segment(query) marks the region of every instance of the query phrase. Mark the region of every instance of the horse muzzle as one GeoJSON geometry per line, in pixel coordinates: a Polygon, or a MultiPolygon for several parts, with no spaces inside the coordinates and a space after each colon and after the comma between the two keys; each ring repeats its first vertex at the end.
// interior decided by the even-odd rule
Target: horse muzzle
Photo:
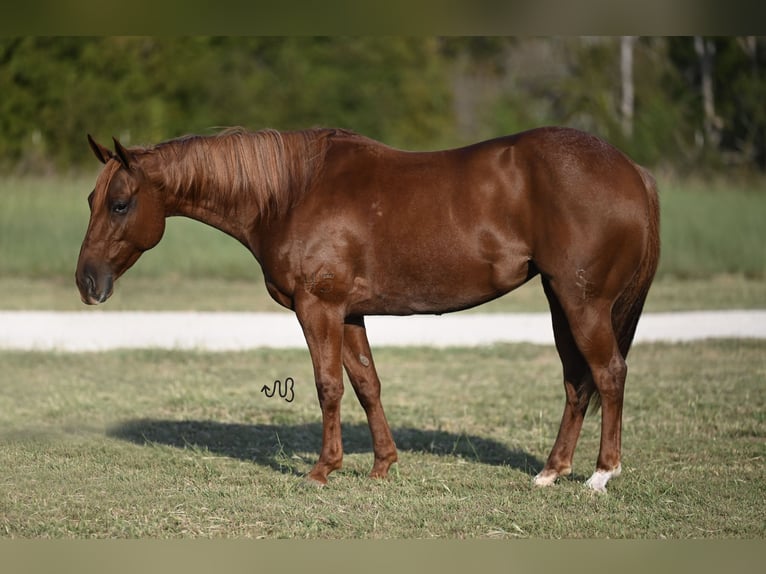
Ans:
{"type": "Polygon", "coordinates": [[[98,272],[87,265],[77,270],[76,281],[83,303],[90,305],[96,305],[105,302],[112,295],[114,280],[112,272],[98,272]]]}

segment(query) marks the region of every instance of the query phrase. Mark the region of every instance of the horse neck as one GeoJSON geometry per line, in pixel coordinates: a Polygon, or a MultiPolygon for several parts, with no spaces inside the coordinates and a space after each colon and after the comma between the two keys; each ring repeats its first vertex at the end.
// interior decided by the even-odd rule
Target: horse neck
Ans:
{"type": "Polygon", "coordinates": [[[312,171],[305,158],[316,157],[305,138],[301,138],[302,145],[295,145],[294,137],[269,131],[250,134],[242,133],[220,136],[185,138],[162,144],[149,154],[151,167],[148,172],[155,185],[165,192],[166,216],[180,215],[197,220],[217,228],[247,244],[252,231],[263,218],[277,216],[289,207],[292,199],[306,187],[312,171]]]}

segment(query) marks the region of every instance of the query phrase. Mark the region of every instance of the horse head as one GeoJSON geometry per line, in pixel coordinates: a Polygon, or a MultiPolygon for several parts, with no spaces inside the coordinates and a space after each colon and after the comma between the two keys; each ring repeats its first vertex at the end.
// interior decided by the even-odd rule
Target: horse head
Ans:
{"type": "Polygon", "coordinates": [[[152,248],[161,240],[165,226],[165,208],[160,189],[149,180],[141,166],[140,155],[124,147],[114,138],[115,152],[95,142],[89,134],[88,140],[95,155],[105,165],[88,200],[90,208],[90,220],[80,251],[76,272],[76,282],[84,303],[94,305],[106,301],[112,294],[114,281],[135,263],[143,252],[152,248]]]}

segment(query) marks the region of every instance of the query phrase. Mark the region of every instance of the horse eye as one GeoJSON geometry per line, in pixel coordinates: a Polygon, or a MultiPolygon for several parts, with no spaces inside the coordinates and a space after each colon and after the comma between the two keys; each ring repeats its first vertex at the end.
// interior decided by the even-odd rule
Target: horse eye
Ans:
{"type": "Polygon", "coordinates": [[[129,203],[124,201],[118,201],[113,204],[112,208],[112,212],[119,215],[122,215],[128,212],[129,203]]]}

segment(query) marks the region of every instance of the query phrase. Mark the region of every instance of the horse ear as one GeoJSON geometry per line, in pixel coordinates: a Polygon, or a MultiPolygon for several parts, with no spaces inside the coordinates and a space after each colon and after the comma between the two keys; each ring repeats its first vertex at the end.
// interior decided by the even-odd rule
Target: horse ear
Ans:
{"type": "Polygon", "coordinates": [[[87,138],[90,146],[96,156],[98,160],[105,164],[110,159],[114,156],[113,152],[107,148],[106,148],[95,141],[90,134],[87,134],[87,138]]]}
{"type": "Polygon", "coordinates": [[[130,164],[132,163],[133,159],[132,155],[129,150],[124,147],[114,136],[113,138],[114,144],[117,157],[126,169],[130,169],[130,164]]]}

